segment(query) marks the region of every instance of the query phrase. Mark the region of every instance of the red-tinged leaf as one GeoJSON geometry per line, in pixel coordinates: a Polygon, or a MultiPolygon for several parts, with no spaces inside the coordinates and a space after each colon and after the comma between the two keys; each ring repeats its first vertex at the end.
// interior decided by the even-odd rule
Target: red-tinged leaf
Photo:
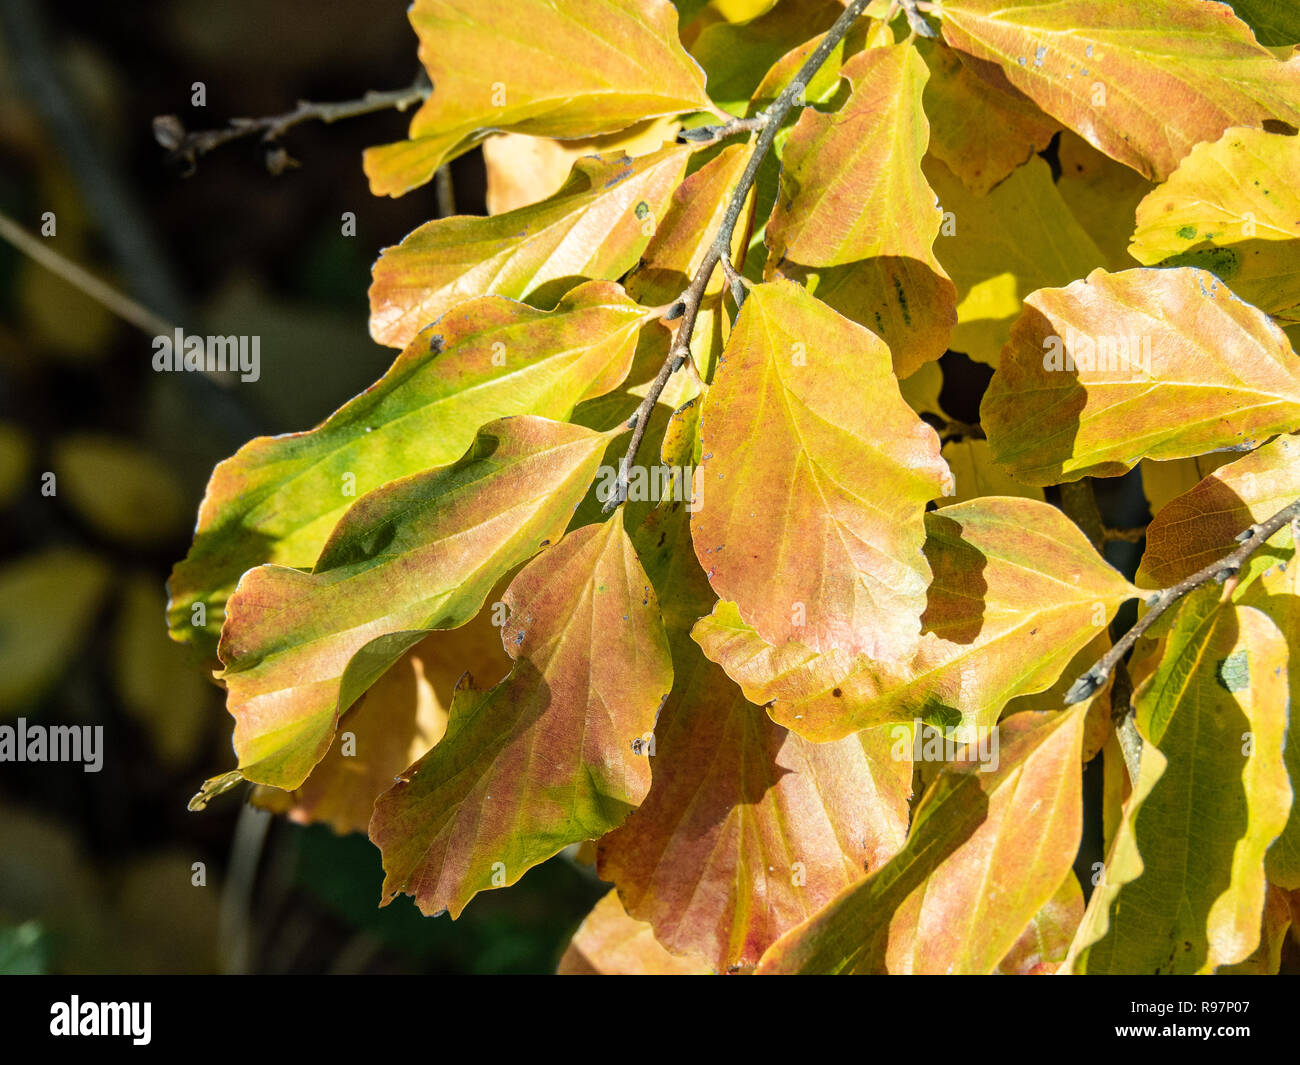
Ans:
{"type": "Polygon", "coordinates": [[[573,843],[598,838],[622,822],[650,788],[650,768],[641,747],[673,682],[673,668],[655,594],[616,515],[605,523],[576,530],[520,571],[504,597],[511,613],[501,637],[516,662],[508,677],[488,692],[457,691],[444,739],[377,800],[369,834],[384,855],[384,903],[400,892],[410,893],[426,915],[446,909],[454,919],[476,892],[514,883],[528,870],[573,843]]]}
{"type": "Polygon", "coordinates": [[[444,734],[455,685],[467,672],[478,685],[493,684],[509,672],[511,661],[502,646],[499,629],[493,622],[490,607],[462,628],[430,634],[399,659],[342,718],[329,751],[300,788],[290,793],[266,787],[255,789],[253,802],[302,824],[324,822],[340,833],[367,831],[376,798],[391,786],[394,778],[436,744],[444,734]]]}
{"type": "Polygon", "coordinates": [[[692,528],[695,550],[716,592],[738,604],[741,616],[771,643],[799,640],[814,650],[838,649],[883,658],[909,657],[917,647],[930,572],[923,554],[925,502],[952,490],[951,474],[940,457],[937,435],[902,401],[886,347],[873,334],[835,313],[792,282],[756,285],[745,302],[702,408],[702,463],[692,528]]]}
{"type": "Polygon", "coordinates": [[[460,627],[477,613],[495,582],[549,541],[558,540],[595,475],[609,435],[540,418],[522,417],[487,424],[459,462],[393,482],[360,499],[338,525],[311,573],[280,566],[261,566],[246,573],[228,604],[219,650],[230,711],[236,718],[234,741],[244,778],[286,789],[297,788],[330,747],[338,717],[388,668],[431,629],[460,627]]]}
{"type": "Polygon", "coordinates": [[[557,975],[702,975],[712,972],[702,959],[673,955],[655,939],[651,926],[627,915],[614,889],[600,900],[575,933],[559,964],[557,975]]]}
{"type": "Polygon", "coordinates": [[[459,216],[431,221],[413,231],[398,245],[385,249],[374,267],[370,291],[371,333],[377,342],[391,346],[405,346],[424,327],[468,299],[493,294],[549,306],[582,278],[614,280],[636,264],[684,171],[691,149],[671,146],[636,159],[621,154],[580,158],[563,187],[547,200],[490,218],[459,216]]]}
{"type": "Polygon", "coordinates": [[[1142,586],[1156,588],[1171,586],[1240,547],[1239,534],[1255,523],[1267,519],[1300,496],[1300,437],[1284,435],[1243,457],[1220,468],[1159,510],[1147,528],[1145,549],[1135,579],[1142,586]]]}
{"type": "Polygon", "coordinates": [[[1150,178],[1165,179],[1197,142],[1216,139],[1230,126],[1261,126],[1270,119],[1300,126],[1300,62],[1283,62],[1260,45],[1226,5],[1192,0],[1149,0],[1141,5],[1121,0],[944,0],[942,32],[949,45],[976,58],[998,64],[1010,82],[1036,102],[1042,110],[1078,132],[1099,149],[1150,178]]]}
{"type": "Polygon", "coordinates": [[[419,56],[435,88],[412,120],[408,140],[368,150],[364,163],[373,194],[397,196],[428,181],[439,166],[473,147],[491,132],[502,130],[549,137],[574,138],[614,132],[647,118],[709,108],[703,73],[678,42],[676,12],[669,0],[513,0],[509,3],[484,3],[479,0],[415,0],[408,13],[420,41],[419,56]]]}
{"type": "Polygon", "coordinates": [[[986,497],[925,514],[925,552],[933,572],[919,649],[910,663],[888,663],[838,652],[817,654],[797,643],[769,644],[744,623],[733,604],[723,601],[694,627],[693,636],[711,659],[722,665],[753,702],[765,706],[774,720],[817,742],[834,739],[861,728],[920,719],[938,726],[963,726],[962,738],[973,738],[978,728],[992,726],[1011,698],[1045,690],[1055,682],[1072,658],[1102,630],[1122,602],[1138,592],[1100,558],[1083,533],[1056,508],[1027,498],[986,497]]]}
{"type": "Polygon", "coordinates": [[[334,526],[357,498],[395,479],[454,461],[470,446],[480,425],[500,417],[527,414],[562,420],[571,417],[579,402],[614,391],[628,374],[641,330],[653,315],[631,302],[617,285],[595,282],[577,287],[550,313],[497,297],[469,301],[442,318],[432,330],[417,337],[379,381],[309,432],[255,439],[216,468],[200,510],[195,542],[171,576],[169,617],[173,638],[214,650],[226,599],[245,570],[266,562],[295,567],[311,567],[334,526]],[[208,625],[195,627],[193,607],[203,603],[208,625]]]}
{"type": "Polygon", "coordinates": [[[1075,874],[1070,871],[1051,899],[1042,907],[995,970],[994,974],[1017,975],[1052,975],[1058,970],[1064,959],[1084,913],[1085,903],[1081,887],[1075,874]]]}
{"type": "MultiPolygon", "coordinates": [[[[653,734],[651,793],[625,825],[600,843],[598,865],[604,878],[613,879],[630,914],[653,925],[657,938],[673,952],[698,953],[719,971],[752,965],[769,942],[831,898],[838,889],[889,858],[905,838],[912,776],[910,743],[896,752],[885,730],[866,731],[835,744],[811,744],[773,724],[718,669],[705,660],[688,636],[691,627],[710,607],[715,597],[691,550],[687,505],[666,500],[649,515],[634,540],[658,592],[674,660],[674,687],[653,734]]],[[[673,419],[661,459],[668,465],[689,464],[698,445],[689,410],[673,419]]]]}
{"type": "Polygon", "coordinates": [[[1062,289],[1042,289],[1028,298],[981,405],[981,421],[996,459],[1024,483],[1042,485],[1125,473],[1142,458],[1175,459],[1226,447],[1248,447],[1273,434],[1300,426],[1300,363],[1283,333],[1263,313],[1238,299],[1214,276],[1202,270],[1181,268],[1164,270],[1137,269],[1111,274],[1098,270],[1062,289]]]}
{"type": "Polygon", "coordinates": [[[843,891],[831,904],[778,941],[763,957],[758,973],[991,973],[1015,946],[1028,925],[1056,893],[1076,854],[1081,832],[1081,765],[1082,710],[1075,708],[1066,712],[1018,714],[999,725],[997,763],[959,760],[944,771],[920,800],[906,845],[890,862],[864,881],[843,891]]]}
{"type": "Polygon", "coordinates": [[[934,263],[932,247],[942,222],[936,198],[920,169],[930,129],[920,102],[928,74],[924,62],[912,46],[905,44],[871,48],[849,59],[841,71],[853,91],[839,111],[828,115],[811,108],[804,111],[785,146],[778,203],[767,226],[766,238],[773,260],[790,260],[809,267],[831,267],[883,255],[934,263]]]}
{"type": "Polygon", "coordinates": [[[960,58],[960,54],[938,41],[918,40],[917,46],[930,71],[922,102],[930,125],[929,148],[971,191],[981,196],[1048,145],[1060,126],[1004,79],[1000,85],[973,72],[960,58]]]}
{"type": "Polygon", "coordinates": [[[681,646],[676,659],[679,681],[655,728],[652,789],[642,806],[599,846],[599,873],[616,884],[628,912],[652,925],[660,941],[676,952],[698,952],[720,970],[754,964],[776,938],[828,902],[837,892],[893,856],[905,836],[911,780],[910,743],[902,759],[895,758],[889,729],[868,730],[829,744],[810,743],[772,722],[715,666],[689,646],[681,646]]]}

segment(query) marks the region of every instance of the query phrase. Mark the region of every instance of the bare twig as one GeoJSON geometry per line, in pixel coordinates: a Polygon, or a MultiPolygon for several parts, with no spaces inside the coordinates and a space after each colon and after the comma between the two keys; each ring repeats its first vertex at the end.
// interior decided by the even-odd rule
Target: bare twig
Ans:
{"type": "Polygon", "coordinates": [[[937,35],[934,30],[926,21],[919,9],[918,0],[901,0],[901,7],[912,32],[920,37],[933,38],[937,35]]]}
{"type": "Polygon", "coordinates": [[[277,144],[278,138],[295,125],[311,119],[331,123],[339,120],[390,109],[402,111],[425,100],[433,90],[423,70],[408,88],[388,91],[369,91],[360,99],[338,102],[318,102],[300,101],[294,110],[281,115],[253,119],[236,117],[225,128],[187,132],[176,115],[161,115],[152,120],[155,140],[168,151],[168,161],[184,162],[186,174],[192,173],[200,157],[228,142],[257,134],[268,148],[267,165],[274,174],[296,164],[277,144]]]}
{"type": "Polygon", "coordinates": [[[729,201],[727,211],[693,279],[665,317],[667,321],[681,319],[667,356],[645,397],[627,423],[634,431],[628,450],[621,462],[614,488],[603,509],[607,513],[623,503],[627,498],[629,472],[643,439],[654,407],[672,375],[690,358],[690,341],[707,285],[720,260],[730,255],[732,236],[763,160],[771,149],[783,121],[797,102],[801,102],[808,82],[819,69],[865,8],[869,0],[853,0],[838,18],[790,82],[767,109],[747,121],[759,133],[754,149],[729,201]]]}
{"type": "Polygon", "coordinates": [[[729,254],[721,256],[720,263],[729,286],[732,297],[738,311],[743,304],[746,294],[745,282],[731,261],[729,254]]]}
{"type": "Polygon", "coordinates": [[[448,218],[456,213],[456,203],[450,165],[445,163],[435,171],[435,193],[439,218],[448,218]]]}
{"type": "Polygon", "coordinates": [[[151,336],[173,333],[175,327],[159,315],[107,284],[55,250],[47,243],[29,233],[4,213],[0,211],[0,236],[20,251],[108,309],[113,314],[151,336]]]}
{"type": "Polygon", "coordinates": [[[1125,663],[1121,661],[1116,664],[1111,694],[1111,715],[1117,738],[1130,780],[1136,783],[1140,762],[1142,741],[1133,719],[1132,702],[1132,682],[1125,663]]]}
{"type": "Polygon", "coordinates": [[[727,122],[684,129],[677,134],[677,140],[682,143],[689,143],[701,146],[708,146],[728,137],[743,132],[760,132],[766,123],[765,116],[759,115],[749,118],[731,118],[727,122]]]}
{"type": "Polygon", "coordinates": [[[1237,577],[1243,565],[1257,549],[1287,523],[1300,518],[1300,499],[1276,513],[1270,518],[1243,531],[1238,538],[1244,541],[1241,546],[1224,558],[1203,568],[1179,583],[1153,594],[1146,600],[1148,611],[1096,664],[1075,681],[1065,696],[1066,706],[1079,702],[1094,694],[1137,641],[1169,608],[1195,589],[1213,582],[1222,584],[1237,577]]]}

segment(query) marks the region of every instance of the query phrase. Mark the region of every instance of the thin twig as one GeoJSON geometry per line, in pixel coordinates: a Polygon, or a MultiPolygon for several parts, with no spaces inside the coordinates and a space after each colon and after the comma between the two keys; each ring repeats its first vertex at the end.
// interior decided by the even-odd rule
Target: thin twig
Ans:
{"type": "Polygon", "coordinates": [[[936,37],[935,31],[927,22],[918,9],[918,0],[901,0],[901,6],[911,31],[919,37],[930,38],[936,37]]]}
{"type": "Polygon", "coordinates": [[[435,194],[438,213],[438,218],[447,218],[456,214],[456,204],[453,181],[449,164],[445,163],[435,171],[435,194]]]}
{"type": "Polygon", "coordinates": [[[691,143],[702,147],[710,145],[735,134],[744,132],[748,133],[761,131],[766,122],[765,116],[760,115],[749,118],[731,118],[725,122],[680,130],[677,135],[677,140],[681,143],[691,143]]]}
{"type": "Polygon", "coordinates": [[[730,255],[722,255],[720,263],[729,286],[732,297],[738,311],[743,304],[746,294],[745,282],[731,261],[730,255]]]}
{"type": "Polygon", "coordinates": [[[108,309],[113,314],[151,336],[173,334],[174,326],[159,315],[107,284],[55,250],[46,242],[32,235],[6,214],[0,211],[0,236],[20,251],[108,309]]]}
{"type": "Polygon", "coordinates": [[[748,120],[759,134],[745,170],[732,193],[725,216],[694,277],[664,320],[681,319],[666,359],[645,397],[627,423],[634,430],[628,449],[620,464],[617,480],[603,509],[607,514],[627,499],[629,472],[645,434],[654,407],[672,375],[691,357],[690,342],[707,285],[720,260],[730,254],[733,234],[761,165],[772,146],[785,118],[798,101],[802,101],[806,86],[866,7],[869,0],[854,0],[838,18],[790,82],[767,109],[748,120]]]}
{"type": "Polygon", "coordinates": [[[1169,608],[1195,589],[1213,582],[1222,584],[1236,577],[1247,560],[1260,546],[1286,524],[1300,517],[1300,499],[1279,511],[1266,521],[1252,526],[1239,535],[1242,545],[1226,557],[1201,569],[1181,582],[1153,594],[1146,601],[1148,611],[1097,663],[1075,681],[1065,696],[1065,704],[1070,705],[1086,699],[1098,690],[1120,661],[1141,637],[1169,608]]]}
{"type": "Polygon", "coordinates": [[[1136,783],[1139,768],[1142,745],[1141,737],[1134,722],[1132,706],[1132,682],[1126,665],[1123,661],[1116,663],[1111,694],[1111,715],[1117,738],[1130,780],[1136,783]]]}
{"type": "MultiPolygon", "coordinates": [[[[152,120],[155,140],[168,151],[167,161],[184,161],[186,174],[192,173],[200,157],[228,142],[260,133],[263,144],[278,148],[277,139],[295,125],[305,121],[318,120],[327,123],[390,109],[402,112],[426,99],[433,90],[427,76],[422,69],[410,87],[388,91],[369,91],[359,99],[339,102],[321,102],[299,101],[295,109],[285,114],[254,119],[236,117],[224,128],[187,132],[176,115],[161,115],[152,120]]],[[[268,154],[267,167],[275,173],[297,164],[280,150],[268,154]]]]}

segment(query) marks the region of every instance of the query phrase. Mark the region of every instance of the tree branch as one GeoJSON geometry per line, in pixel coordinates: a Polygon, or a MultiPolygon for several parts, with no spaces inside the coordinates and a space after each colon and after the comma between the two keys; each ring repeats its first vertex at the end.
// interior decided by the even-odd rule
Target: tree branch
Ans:
{"type": "Polygon", "coordinates": [[[297,165],[277,143],[279,137],[295,125],[308,120],[317,120],[327,123],[384,110],[394,109],[403,112],[413,105],[423,102],[431,93],[433,87],[423,69],[408,88],[388,91],[368,91],[361,99],[339,102],[318,102],[300,101],[294,110],[281,115],[252,119],[235,117],[225,128],[187,132],[177,115],[160,115],[153,119],[154,140],[168,150],[167,161],[184,163],[187,176],[195,170],[198,158],[228,142],[260,133],[263,144],[273,148],[267,155],[267,168],[277,174],[289,167],[297,165]]]}
{"type": "MultiPolygon", "coordinates": [[[[807,84],[867,6],[868,0],[854,0],[838,18],[790,82],[767,109],[748,120],[736,120],[745,123],[744,128],[760,131],[753,152],[731,196],[725,216],[694,277],[663,320],[682,319],[665,360],[645,397],[627,423],[634,431],[628,450],[621,462],[614,488],[603,509],[606,514],[623,503],[627,498],[629,472],[643,439],[654,407],[672,375],[690,358],[690,342],[707,285],[719,262],[730,255],[732,237],[750,190],[785,118],[798,101],[802,101],[807,84]]],[[[728,122],[718,129],[725,129],[735,124],[728,122]]]]}
{"type": "Polygon", "coordinates": [[[1257,549],[1287,523],[1300,518],[1300,500],[1296,500],[1264,522],[1252,526],[1239,535],[1242,545],[1220,561],[1210,564],[1177,584],[1155,593],[1146,600],[1148,611],[1095,665],[1076,680],[1065,696],[1065,706],[1078,703],[1094,694],[1137,641],[1172,606],[1192,591],[1211,582],[1222,583],[1237,576],[1244,564],[1257,549]]]}

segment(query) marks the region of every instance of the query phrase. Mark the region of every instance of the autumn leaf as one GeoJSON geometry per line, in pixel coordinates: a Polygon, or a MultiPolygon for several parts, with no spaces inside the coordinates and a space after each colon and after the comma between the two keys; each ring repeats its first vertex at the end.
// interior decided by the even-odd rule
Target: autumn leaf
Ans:
{"type": "Polygon", "coordinates": [[[246,573],[228,604],[219,650],[230,711],[237,720],[234,741],[244,778],[286,789],[297,788],[328,750],[338,717],[390,666],[431,629],[459,627],[475,615],[495,582],[543,546],[560,538],[572,512],[592,480],[608,439],[605,434],[535,417],[519,417],[485,425],[467,454],[454,464],[395,481],[361,498],[334,530],[312,572],[268,564],[246,573]],[[315,609],[318,600],[331,603],[327,613],[315,609]]]}
{"type": "Polygon", "coordinates": [[[610,890],[596,905],[575,933],[559,964],[557,975],[703,975],[711,971],[702,960],[673,955],[655,939],[651,926],[626,915],[616,891],[610,890]]]}
{"type": "Polygon", "coordinates": [[[739,316],[702,409],[701,494],[691,525],[695,550],[717,593],[736,602],[743,618],[773,643],[795,638],[815,650],[840,649],[889,659],[912,654],[918,638],[929,570],[922,553],[924,504],[952,489],[951,475],[940,457],[937,436],[901,399],[886,348],[873,334],[831,311],[795,283],[780,281],[754,287],[739,316]],[[830,585],[821,576],[829,566],[847,578],[830,585]],[[864,394],[874,397],[870,411],[859,400],[864,394]]]}
{"type": "Polygon", "coordinates": [[[1035,158],[1017,169],[984,196],[975,196],[938,159],[926,158],[925,175],[938,196],[945,218],[933,250],[957,289],[956,323],[948,346],[994,368],[1025,298],[1038,288],[1066,284],[1104,263],[1104,256],[1072,214],[1043,160],[1035,158]]]}
{"type": "Polygon", "coordinates": [[[977,760],[975,747],[945,770],[920,800],[906,845],[887,865],[841,894],[813,918],[784,935],[763,957],[758,973],[990,973],[1001,963],[1067,876],[1081,837],[1080,752],[1082,713],[1077,709],[1060,713],[1016,715],[1000,724],[997,762],[977,760]]]}
{"type": "Polygon", "coordinates": [[[368,150],[364,163],[373,194],[397,196],[428,181],[440,165],[472,148],[491,132],[502,130],[558,138],[587,137],[616,131],[653,116],[708,109],[703,73],[677,41],[677,15],[669,0],[515,0],[511,3],[486,5],[469,0],[414,0],[408,15],[420,42],[419,55],[435,90],[412,119],[408,140],[368,150]]]}
{"type": "Polygon", "coordinates": [[[478,296],[498,295],[550,306],[582,279],[615,280],[637,262],[683,173],[691,149],[668,147],[634,159],[621,154],[579,159],[564,186],[545,201],[489,218],[459,216],[431,221],[413,231],[398,245],[384,250],[375,265],[370,293],[371,333],[377,342],[398,347],[409,344],[419,331],[461,303],[478,296]]]}
{"type": "Polygon", "coordinates": [[[1246,301],[1285,321],[1300,321],[1300,181],[1300,138],[1246,128],[1233,128],[1215,142],[1196,145],[1170,177],[1139,203],[1130,252],[1143,265],[1198,266],[1210,270],[1246,301]]]}
{"type": "Polygon", "coordinates": [[[1263,521],[1300,496],[1300,438],[1288,435],[1279,437],[1255,451],[1216,470],[1187,491],[1161,508],[1147,527],[1145,548],[1135,579],[1141,585],[1154,588],[1172,586],[1239,547],[1238,534],[1256,522],[1263,521]]]}
{"type": "Polygon", "coordinates": [[[466,301],[439,321],[435,329],[416,338],[377,383],[307,433],[255,438],[215,470],[199,514],[196,536],[188,556],[175,568],[170,581],[169,619],[174,639],[215,646],[224,603],[242,573],[264,562],[304,568],[315,563],[329,534],[357,498],[393,480],[454,461],[471,445],[480,426],[498,417],[526,414],[566,420],[582,401],[614,391],[629,372],[639,333],[652,315],[630,301],[617,285],[593,283],[577,287],[550,313],[497,297],[466,301]],[[196,623],[195,608],[202,603],[207,625],[196,623]]]}
{"type": "Polygon", "coordinates": [[[835,311],[870,330],[888,345],[895,374],[899,379],[910,377],[931,361],[939,359],[947,349],[957,320],[956,305],[957,289],[937,266],[904,257],[878,256],[842,266],[819,269],[806,268],[792,262],[769,262],[768,280],[787,279],[800,284],[835,311]]]}
{"type": "Polygon", "coordinates": [[[1045,903],[995,970],[994,974],[1015,975],[1048,975],[1056,973],[1063,961],[1084,914],[1085,904],[1082,889],[1076,876],[1070,871],[1062,882],[1055,895],[1045,903]]]}
{"type": "Polygon", "coordinates": [[[929,148],[975,195],[984,195],[1038,152],[1046,148],[1060,126],[1003,78],[1001,85],[972,71],[961,59],[959,54],[939,41],[917,40],[917,47],[929,70],[923,98],[925,113],[929,121],[929,148]]]}
{"type": "Polygon", "coordinates": [[[941,221],[934,194],[920,168],[930,133],[921,100],[928,73],[924,62],[909,44],[870,48],[847,61],[841,72],[853,90],[839,111],[829,115],[810,108],[804,111],[785,145],[779,200],[765,231],[770,254],[777,262],[788,259],[808,267],[831,267],[885,254],[933,263],[932,247],[941,221]]]}
{"type": "MultiPolygon", "coordinates": [[[[863,731],[832,744],[810,743],[770,721],[689,639],[690,627],[712,602],[712,591],[690,550],[688,513],[681,502],[663,502],[646,520],[635,541],[659,594],[674,660],[674,686],[653,733],[650,794],[626,823],[599,843],[600,876],[615,883],[630,915],[651,924],[659,941],[675,952],[699,954],[719,971],[753,965],[770,942],[830,900],[836,892],[893,856],[905,837],[912,777],[911,746],[906,742],[899,758],[890,729],[863,731]]],[[[690,452],[690,428],[684,423],[673,452],[665,449],[665,461],[690,452]]]]}
{"type": "Polygon", "coordinates": [[[759,16],[748,20],[715,20],[700,28],[689,46],[689,51],[705,70],[709,95],[721,108],[742,115],[751,97],[757,90],[767,71],[792,49],[827,29],[844,9],[839,0],[783,0],[759,16]]]}
{"type": "Polygon", "coordinates": [[[254,791],[254,804],[281,813],[301,824],[327,823],[337,832],[367,832],[376,798],[391,786],[395,777],[434,746],[444,735],[453,692],[459,679],[467,673],[478,685],[493,684],[508,673],[511,662],[501,643],[499,627],[492,623],[494,611],[490,605],[468,624],[457,629],[432,633],[411,648],[358,699],[342,718],[330,749],[300,788],[291,793],[263,786],[254,791]]]}
{"type": "Polygon", "coordinates": [[[1046,112],[1111,156],[1149,178],[1164,180],[1198,141],[1216,140],[1230,126],[1260,126],[1271,120],[1300,126],[1300,64],[1281,61],[1259,44],[1226,5],[1187,0],[1154,0],[1137,6],[1124,0],[1057,0],[1049,5],[1034,0],[944,0],[942,25],[944,39],[959,52],[999,65],[1008,80],[1046,112]]]}
{"type": "Polygon", "coordinates": [[[1029,499],[983,498],[927,513],[925,551],[933,571],[919,649],[909,663],[888,663],[835,651],[820,655],[797,643],[769,644],[744,623],[733,604],[723,601],[694,627],[693,636],[710,658],[722,665],[754,703],[765,706],[774,720],[817,742],[837,738],[862,728],[919,719],[940,727],[964,727],[963,740],[994,723],[1012,697],[1044,690],[1057,680],[1063,668],[1136,590],[1100,558],[1079,529],[1055,508],[1029,499]]]}
{"type": "Polygon", "coordinates": [[[1181,607],[1157,669],[1136,694],[1137,726],[1143,738],[1140,774],[1065,968],[1072,972],[1142,974],[1209,972],[1246,959],[1257,947],[1265,892],[1264,853],[1286,824],[1292,796],[1281,754],[1287,718],[1287,646],[1276,626],[1259,610],[1220,605],[1220,590],[1212,586],[1190,595],[1181,607]]]}
{"type": "Polygon", "coordinates": [[[621,514],[575,531],[524,568],[511,584],[504,601],[511,613],[501,636],[515,663],[508,677],[486,692],[463,688],[454,697],[446,735],[431,752],[408,769],[377,802],[369,834],[384,855],[384,903],[400,892],[410,893],[425,914],[447,910],[455,919],[476,892],[514,883],[529,869],[573,843],[598,838],[622,822],[650,788],[650,770],[642,745],[673,682],[673,669],[655,594],[622,527],[621,514]]]}
{"type": "Polygon", "coordinates": [[[1282,332],[1261,312],[1238,299],[1212,275],[1194,268],[1097,272],[1062,289],[1043,289],[1028,298],[981,406],[981,420],[996,460],[1024,483],[1041,485],[1124,473],[1143,458],[1174,459],[1228,447],[1246,448],[1271,434],[1300,426],[1300,364],[1282,332]]]}

